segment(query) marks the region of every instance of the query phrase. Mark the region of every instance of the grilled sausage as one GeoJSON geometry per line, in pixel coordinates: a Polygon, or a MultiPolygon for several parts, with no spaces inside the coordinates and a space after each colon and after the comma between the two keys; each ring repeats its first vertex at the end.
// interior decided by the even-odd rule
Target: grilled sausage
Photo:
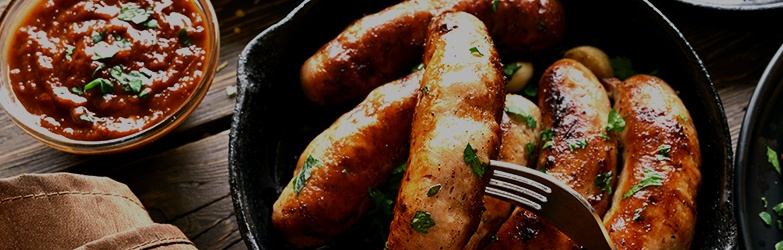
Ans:
{"type": "MultiPolygon", "coordinates": [[[[611,108],[609,99],[606,92],[592,72],[579,62],[569,59],[561,59],[547,69],[540,80],[538,104],[542,114],[542,140],[539,145],[540,153],[537,166],[542,170],[571,187],[588,200],[595,210],[601,215],[606,211],[609,199],[608,191],[611,186],[617,163],[617,140],[606,137],[605,129],[611,108]]],[[[497,236],[499,240],[487,246],[491,249],[515,249],[519,248],[548,249],[560,249],[579,248],[570,239],[553,227],[528,211],[515,212],[501,228],[497,236]]]]}
{"type": "Polygon", "coordinates": [[[380,186],[395,166],[407,159],[409,147],[408,142],[419,85],[423,72],[419,71],[404,78],[379,87],[375,90],[359,105],[339,118],[327,129],[311,141],[300,157],[294,172],[294,177],[285,188],[273,207],[272,219],[274,227],[292,246],[299,248],[317,246],[326,243],[336,236],[344,232],[360,219],[371,203],[368,190],[380,186]]]}
{"type": "MultiPolygon", "coordinates": [[[[541,116],[539,109],[533,102],[521,96],[513,94],[507,94],[505,101],[506,112],[503,115],[501,125],[501,144],[499,152],[498,160],[516,164],[523,166],[533,167],[534,161],[536,154],[535,150],[538,140],[541,126],[538,123],[541,116]]],[[[494,236],[500,227],[508,218],[512,205],[507,202],[485,195],[484,200],[485,211],[482,215],[482,220],[477,231],[473,236],[465,249],[479,249],[487,244],[491,236],[494,236]]]]}
{"type": "Polygon", "coordinates": [[[496,158],[500,144],[500,123],[504,106],[505,82],[500,61],[483,23],[472,15],[460,11],[435,17],[429,27],[424,57],[426,68],[422,83],[422,93],[415,109],[412,127],[410,156],[408,160],[408,167],[402,180],[395,207],[387,245],[391,249],[463,249],[479,224],[482,204],[483,190],[488,181],[489,173],[484,173],[489,160],[496,158]]]}
{"type": "Polygon", "coordinates": [[[303,64],[300,74],[300,84],[305,95],[315,103],[326,106],[357,102],[375,87],[404,75],[420,60],[426,34],[426,28],[432,17],[440,13],[465,10],[480,17],[487,25],[500,48],[506,48],[511,52],[523,52],[539,50],[551,46],[561,39],[564,28],[563,10],[558,0],[539,1],[535,0],[506,0],[498,2],[496,13],[492,9],[494,0],[408,0],[374,14],[363,17],[350,25],[334,39],[328,42],[303,64]]]}
{"type": "Polygon", "coordinates": [[[615,92],[615,108],[624,120],[626,124],[618,139],[623,146],[623,155],[624,163],[610,209],[604,218],[604,223],[612,240],[619,249],[689,249],[693,238],[696,219],[696,199],[701,180],[700,168],[701,162],[700,148],[695,128],[689,113],[675,92],[669,85],[659,78],[647,75],[636,75],[625,80],[615,92]],[[653,185],[643,186],[643,181],[653,185]]]}

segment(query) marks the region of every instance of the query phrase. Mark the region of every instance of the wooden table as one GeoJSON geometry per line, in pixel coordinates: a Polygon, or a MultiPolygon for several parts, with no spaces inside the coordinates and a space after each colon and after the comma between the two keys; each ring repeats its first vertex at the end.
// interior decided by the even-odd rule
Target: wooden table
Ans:
{"type": "MultiPolygon", "coordinates": [[[[37,142],[17,128],[4,113],[0,115],[0,178],[29,173],[67,172],[91,175],[107,176],[128,185],[140,199],[156,222],[175,224],[201,249],[246,249],[239,233],[231,200],[228,181],[228,136],[235,99],[227,94],[226,88],[236,85],[236,67],[238,55],[248,41],[283,17],[302,0],[222,0],[213,2],[217,13],[221,30],[221,50],[220,62],[227,62],[227,66],[217,73],[210,91],[197,109],[179,128],[157,141],[139,150],[108,156],[84,156],[65,153],[51,149],[37,142]]],[[[783,10],[741,12],[704,9],[669,0],[651,0],[680,30],[695,49],[707,68],[722,100],[730,128],[733,144],[735,145],[748,101],[769,60],[783,42],[783,30],[776,26],[783,23],[783,10]],[[765,30],[762,25],[774,27],[765,30]]],[[[9,0],[0,0],[0,9],[4,8],[9,0]]]]}

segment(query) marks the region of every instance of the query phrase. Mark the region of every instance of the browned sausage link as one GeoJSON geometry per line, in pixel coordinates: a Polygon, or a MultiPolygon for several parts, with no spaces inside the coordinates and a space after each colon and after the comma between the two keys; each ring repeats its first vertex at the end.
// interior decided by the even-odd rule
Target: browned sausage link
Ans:
{"type": "MultiPolygon", "coordinates": [[[[580,63],[570,59],[561,59],[549,67],[544,73],[539,84],[539,105],[542,115],[542,137],[538,147],[541,148],[538,165],[542,170],[568,185],[587,199],[599,214],[604,214],[609,200],[608,189],[612,182],[605,184],[595,181],[601,176],[614,176],[617,163],[617,143],[615,139],[606,139],[604,135],[611,106],[606,92],[592,72],[580,63]]],[[[513,223],[502,227],[497,241],[489,247],[510,248],[559,249],[567,249],[576,247],[567,237],[531,213],[523,212],[515,212],[507,223],[513,223]]]]}
{"type": "Polygon", "coordinates": [[[618,249],[689,249],[693,237],[696,218],[696,198],[701,181],[700,167],[701,163],[700,148],[695,128],[689,113],[673,89],[661,79],[646,75],[637,75],[625,80],[619,89],[615,108],[624,119],[626,126],[620,135],[620,142],[623,146],[624,165],[610,209],[604,219],[605,225],[618,249]],[[648,186],[640,184],[644,179],[646,183],[655,183],[648,186]]]}
{"type": "Polygon", "coordinates": [[[484,173],[489,160],[496,158],[500,141],[500,122],[502,114],[505,88],[501,64],[483,23],[472,15],[462,12],[455,12],[436,17],[430,25],[424,59],[427,66],[422,81],[422,92],[415,110],[412,127],[410,156],[407,169],[403,178],[394,211],[394,216],[387,245],[391,249],[463,249],[479,223],[482,204],[483,190],[488,181],[489,173],[484,173]]]}
{"type": "Polygon", "coordinates": [[[510,52],[524,52],[538,50],[551,46],[560,40],[564,29],[564,24],[562,7],[557,0],[540,1],[526,0],[499,1],[497,12],[491,11],[494,0],[409,0],[359,19],[348,27],[340,34],[321,48],[302,65],[300,77],[301,86],[306,96],[312,101],[321,105],[336,105],[357,102],[375,87],[404,75],[420,59],[426,34],[426,28],[433,15],[439,13],[464,10],[477,15],[489,26],[493,38],[498,37],[498,47],[508,48],[510,52]]]}
{"type": "Polygon", "coordinates": [[[274,204],[272,218],[274,227],[291,245],[301,248],[321,245],[347,230],[364,214],[371,202],[367,190],[381,185],[395,166],[407,159],[409,138],[413,113],[417,100],[417,94],[423,73],[419,71],[404,78],[379,87],[371,93],[361,104],[342,116],[311,142],[300,156],[292,181],[288,184],[274,204]],[[311,157],[309,177],[302,182],[296,181],[304,186],[297,192],[294,183],[306,164],[311,157]]]}
{"type": "Polygon", "coordinates": [[[312,101],[321,105],[342,104],[358,101],[376,87],[399,77],[410,71],[414,64],[420,61],[428,22],[433,16],[431,5],[426,1],[406,1],[355,21],[334,39],[327,43],[303,64],[300,74],[300,82],[305,95],[312,101]]]}
{"type": "MultiPolygon", "coordinates": [[[[503,114],[501,126],[502,134],[498,160],[512,163],[524,166],[533,167],[538,139],[541,126],[538,122],[541,116],[538,107],[531,101],[521,96],[513,94],[507,94],[505,102],[506,112],[503,114]]],[[[484,247],[496,233],[500,227],[508,218],[511,207],[510,203],[487,196],[484,196],[484,202],[486,210],[482,215],[482,220],[477,231],[473,236],[465,249],[479,249],[484,247]]]]}

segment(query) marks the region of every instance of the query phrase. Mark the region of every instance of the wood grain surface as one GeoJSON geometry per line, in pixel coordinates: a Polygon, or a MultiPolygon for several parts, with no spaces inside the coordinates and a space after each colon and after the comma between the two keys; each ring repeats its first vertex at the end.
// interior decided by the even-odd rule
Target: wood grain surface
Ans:
{"type": "MultiPolygon", "coordinates": [[[[228,134],[235,97],[227,95],[226,88],[236,85],[237,56],[248,41],[283,17],[302,1],[298,0],[214,0],[213,4],[217,12],[221,37],[220,63],[226,62],[227,66],[217,73],[209,93],[187,121],[174,131],[157,141],[141,149],[109,156],[82,156],[60,152],[40,144],[14,125],[3,111],[0,116],[0,177],[8,177],[26,173],[68,172],[109,177],[127,184],[140,199],[156,222],[176,224],[201,249],[247,249],[239,234],[229,191],[228,176],[228,134]]],[[[705,9],[670,0],[651,0],[679,29],[697,52],[710,74],[724,106],[734,147],[749,99],[768,62],[783,42],[783,30],[776,25],[783,23],[783,10],[749,11],[730,11],[705,9]]],[[[4,8],[9,0],[0,0],[0,8],[4,8]]]]}

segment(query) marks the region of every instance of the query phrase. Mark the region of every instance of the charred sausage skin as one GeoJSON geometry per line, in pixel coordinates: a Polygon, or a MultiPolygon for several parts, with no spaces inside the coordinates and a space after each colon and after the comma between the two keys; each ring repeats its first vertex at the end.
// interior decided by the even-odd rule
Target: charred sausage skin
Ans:
{"type": "Polygon", "coordinates": [[[483,165],[496,158],[500,144],[500,123],[504,105],[505,87],[501,64],[483,23],[472,15],[460,11],[435,17],[430,25],[424,57],[426,67],[421,87],[422,91],[415,109],[412,127],[410,156],[407,169],[403,177],[394,210],[394,218],[390,227],[390,234],[386,244],[389,249],[463,249],[479,224],[482,206],[483,191],[490,173],[482,173],[466,161],[466,153],[468,144],[474,150],[475,158],[483,165]],[[430,194],[433,187],[438,187],[439,191],[430,194]]]}
{"type": "Polygon", "coordinates": [[[637,75],[624,80],[615,91],[615,108],[624,119],[626,126],[619,136],[620,142],[623,146],[623,166],[611,206],[604,218],[605,226],[618,249],[689,249],[693,238],[696,216],[696,199],[701,180],[700,168],[701,162],[700,148],[695,127],[688,111],[673,89],[660,78],[647,75],[637,75]],[[653,174],[660,178],[660,184],[643,187],[636,192],[629,193],[630,189],[638,184],[644,179],[651,179],[653,174]]]}
{"type": "Polygon", "coordinates": [[[486,24],[498,47],[510,53],[521,53],[543,49],[555,44],[561,39],[564,28],[564,17],[562,7],[558,0],[506,0],[498,2],[496,11],[493,11],[493,0],[408,0],[357,20],[335,38],[323,46],[303,64],[300,73],[300,82],[303,92],[311,101],[324,106],[343,105],[357,102],[375,87],[404,75],[419,61],[422,53],[428,25],[432,17],[447,12],[465,11],[477,16],[486,24]]]}
{"type": "Polygon", "coordinates": [[[408,141],[411,129],[411,123],[423,72],[419,71],[401,79],[379,87],[375,90],[360,104],[350,111],[338,118],[330,127],[313,139],[300,156],[293,177],[273,206],[272,221],[274,228],[294,247],[301,248],[322,245],[349,229],[366,211],[371,203],[368,190],[382,184],[393,168],[407,159],[409,147],[408,141]],[[295,192],[294,181],[310,157],[318,162],[311,168],[310,174],[299,192],[295,192]]]}
{"type": "MultiPolygon", "coordinates": [[[[538,145],[540,152],[537,164],[538,168],[570,186],[588,200],[599,214],[603,214],[607,209],[609,198],[608,191],[601,188],[596,182],[598,176],[616,172],[617,160],[617,141],[613,138],[607,139],[604,135],[611,107],[607,93],[592,72],[579,62],[569,59],[561,59],[549,67],[544,73],[539,84],[538,106],[541,110],[542,137],[538,145]]],[[[499,230],[496,242],[488,245],[486,249],[579,249],[569,238],[547,223],[530,212],[518,208],[499,230]]],[[[611,186],[613,178],[607,183],[611,186]]]]}

